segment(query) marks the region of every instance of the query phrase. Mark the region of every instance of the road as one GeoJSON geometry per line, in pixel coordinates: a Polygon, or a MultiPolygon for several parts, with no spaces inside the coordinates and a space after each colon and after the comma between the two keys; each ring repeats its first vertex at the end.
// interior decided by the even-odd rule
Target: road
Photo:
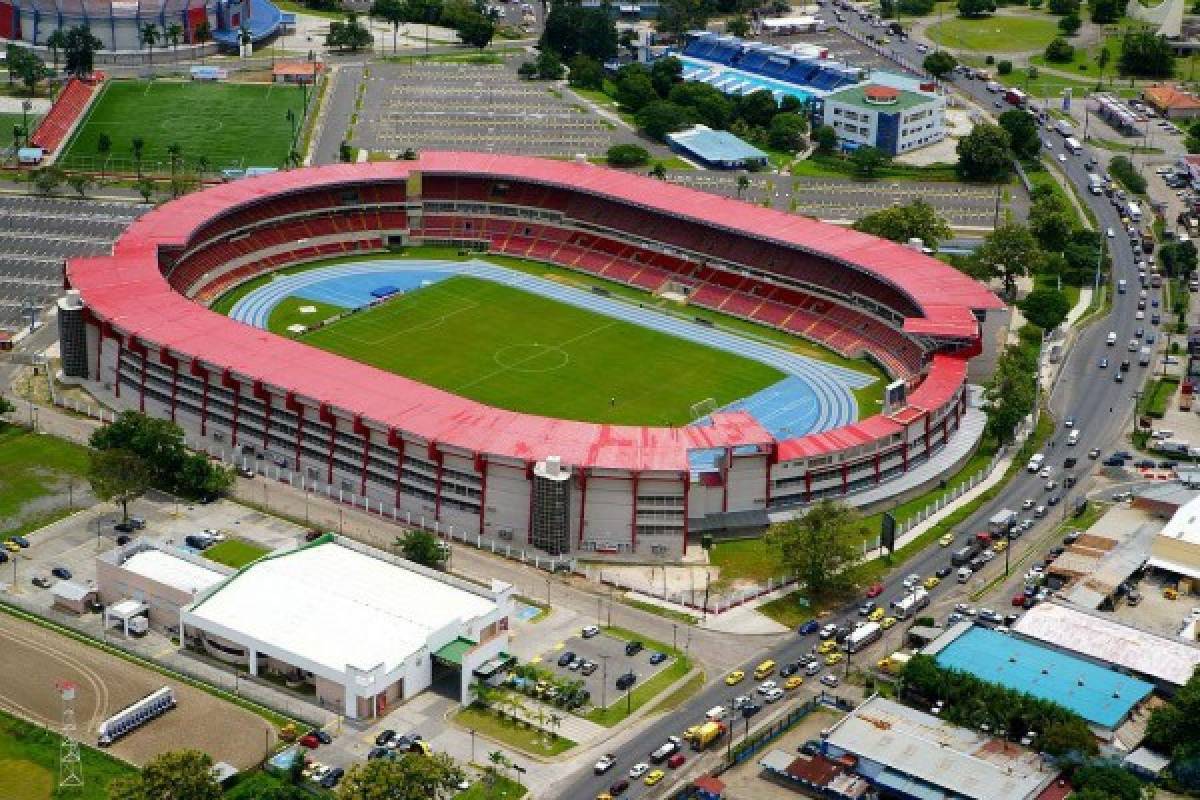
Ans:
{"type": "MultiPolygon", "coordinates": [[[[1060,508],[1068,507],[1076,495],[1082,496],[1088,476],[1098,463],[1087,458],[1087,449],[1114,447],[1131,421],[1133,393],[1143,384],[1150,367],[1137,367],[1136,354],[1125,349],[1138,326],[1154,331],[1162,327],[1135,321],[1137,275],[1136,260],[1122,229],[1119,216],[1107,197],[1091,195],[1086,189],[1088,172],[1083,168],[1086,160],[1097,155],[1086,148],[1078,157],[1067,154],[1065,164],[1056,161],[1062,151],[1062,137],[1045,130],[1042,138],[1053,143],[1055,160],[1079,191],[1079,198],[1093,211],[1102,231],[1111,226],[1119,235],[1110,241],[1114,282],[1125,278],[1131,287],[1130,294],[1115,294],[1111,313],[1080,332],[1049,395],[1047,404],[1058,423],[1052,438],[1054,445],[1046,450],[1047,463],[1061,477],[1063,460],[1071,454],[1080,459],[1075,471],[1080,483],[1063,498],[1060,508]],[[1083,436],[1076,447],[1065,446],[1066,431],[1061,422],[1070,415],[1083,436]],[[1119,384],[1113,379],[1121,359],[1131,358],[1133,365],[1127,380],[1119,384]],[[1110,347],[1105,343],[1109,330],[1116,333],[1117,346],[1110,347]],[[1104,371],[1096,367],[1100,358],[1107,357],[1112,365],[1104,371]]],[[[619,758],[614,769],[604,776],[594,776],[589,769],[563,781],[558,797],[576,800],[595,797],[671,735],[678,735],[684,728],[701,720],[706,710],[717,705],[727,705],[732,695],[744,693],[754,684],[748,682],[732,688],[723,683],[724,675],[711,675],[707,686],[671,715],[665,715],[644,728],[631,745],[613,749],[619,758]]],[[[1019,509],[1027,497],[1042,503],[1047,496],[1042,478],[1022,468],[992,501],[985,504],[956,531],[960,542],[973,532],[987,529],[987,519],[1003,508],[1019,509]]],[[[881,605],[900,596],[903,577],[911,573],[928,576],[949,563],[950,548],[933,546],[896,568],[885,582],[881,605]]],[[[796,637],[765,650],[742,667],[749,673],[757,662],[769,657],[783,665],[807,655],[816,642],[814,636],[796,637]]],[[[996,96],[986,91],[983,81],[955,79],[954,88],[976,101],[981,107],[994,110],[996,96]]],[[[1045,537],[1048,525],[1057,524],[1059,513],[1051,513],[1014,545],[1019,549],[1045,537]]],[[[923,57],[911,40],[890,45],[900,59],[919,64],[923,57]]],[[[858,617],[852,605],[822,621],[853,623],[858,617]]],[[[845,27],[865,34],[870,28],[851,13],[846,13],[845,27]]],[[[657,795],[660,791],[649,791],[637,781],[626,797],[657,795]]],[[[935,603],[957,584],[944,582],[931,591],[935,603]]],[[[1004,558],[997,558],[984,569],[989,576],[1003,571],[1004,558]]]]}

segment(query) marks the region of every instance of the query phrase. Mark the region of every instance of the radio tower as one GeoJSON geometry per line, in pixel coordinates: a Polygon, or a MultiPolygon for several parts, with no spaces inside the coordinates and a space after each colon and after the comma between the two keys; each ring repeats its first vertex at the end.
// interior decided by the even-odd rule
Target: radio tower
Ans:
{"type": "Polygon", "coordinates": [[[58,787],[63,788],[82,788],[84,784],[82,765],[75,716],[75,700],[77,685],[73,682],[61,680],[55,683],[62,701],[62,724],[59,763],[59,776],[58,787]]]}

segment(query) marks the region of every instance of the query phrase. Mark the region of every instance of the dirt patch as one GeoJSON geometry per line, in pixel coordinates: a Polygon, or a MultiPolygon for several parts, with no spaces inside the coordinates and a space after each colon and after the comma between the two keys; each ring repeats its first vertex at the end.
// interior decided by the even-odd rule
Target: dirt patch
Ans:
{"type": "Polygon", "coordinates": [[[770,751],[777,749],[798,755],[798,749],[806,740],[819,738],[820,731],[832,725],[844,715],[825,708],[820,708],[807,716],[788,732],[768,746],[757,755],[746,762],[722,774],[721,779],[726,784],[727,790],[725,797],[731,800],[795,800],[800,796],[794,789],[777,782],[758,766],[758,761],[770,751]]]}
{"type": "Polygon", "coordinates": [[[83,742],[94,745],[99,722],[162,686],[173,687],[179,707],[118,742],[110,748],[113,755],[140,766],[161,753],[186,748],[200,749],[217,761],[225,761],[243,770],[256,765],[275,742],[275,732],[267,720],[197,689],[177,682],[99,650],[21,620],[0,616],[0,674],[5,676],[0,686],[0,708],[55,730],[61,722],[61,702],[55,682],[65,680],[78,684],[75,711],[83,742]]]}

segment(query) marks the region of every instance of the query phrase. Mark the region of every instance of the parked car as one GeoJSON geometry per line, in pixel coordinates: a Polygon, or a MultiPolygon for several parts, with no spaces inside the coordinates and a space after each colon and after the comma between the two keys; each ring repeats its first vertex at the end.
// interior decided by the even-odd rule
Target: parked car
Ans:
{"type": "Polygon", "coordinates": [[[376,736],[375,741],[376,746],[383,747],[385,746],[397,735],[395,730],[390,729],[385,729],[376,736]]]}
{"type": "Polygon", "coordinates": [[[581,632],[582,638],[589,639],[597,636],[600,632],[599,626],[590,625],[583,628],[581,632]]]}
{"type": "Polygon", "coordinates": [[[61,580],[70,580],[72,576],[71,571],[65,567],[57,566],[51,570],[51,574],[55,577],[61,580]]]}
{"type": "Polygon", "coordinates": [[[625,646],[625,652],[626,656],[632,657],[641,651],[645,646],[639,641],[629,641],[625,646]]]}
{"type": "Polygon", "coordinates": [[[19,535],[15,535],[10,537],[10,541],[14,542],[22,549],[30,547],[30,542],[26,537],[19,535]]]}
{"type": "Polygon", "coordinates": [[[810,635],[817,632],[819,629],[819,623],[815,620],[809,620],[801,625],[797,630],[798,635],[810,635]]]}
{"type": "Polygon", "coordinates": [[[631,687],[637,680],[637,676],[632,672],[627,672],[617,677],[615,685],[618,690],[625,690],[631,687]]]}
{"type": "Polygon", "coordinates": [[[666,661],[668,657],[664,652],[656,651],[649,656],[649,663],[656,666],[666,661]]]}
{"type": "Polygon", "coordinates": [[[558,667],[566,667],[574,660],[575,656],[574,651],[564,651],[557,660],[558,667]]]}
{"type": "Polygon", "coordinates": [[[317,738],[320,743],[328,745],[332,743],[332,736],[327,732],[318,728],[310,729],[306,735],[311,735],[317,738]]]}
{"type": "Polygon", "coordinates": [[[344,769],[340,767],[334,767],[320,779],[319,784],[322,788],[329,789],[335,788],[344,775],[344,769]]]}
{"type": "Polygon", "coordinates": [[[315,749],[319,747],[320,742],[315,735],[307,734],[299,738],[298,743],[302,746],[309,749],[315,749]]]}
{"type": "Polygon", "coordinates": [[[48,588],[53,584],[46,576],[39,575],[32,578],[32,584],[40,588],[48,588]]]}
{"type": "Polygon", "coordinates": [[[597,669],[599,665],[586,659],[581,666],[580,671],[583,675],[588,676],[592,675],[597,669]]]}

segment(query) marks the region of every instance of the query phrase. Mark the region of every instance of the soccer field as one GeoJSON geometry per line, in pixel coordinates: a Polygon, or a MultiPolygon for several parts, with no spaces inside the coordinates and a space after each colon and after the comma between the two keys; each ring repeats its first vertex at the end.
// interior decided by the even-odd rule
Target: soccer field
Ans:
{"type": "Polygon", "coordinates": [[[170,161],[167,148],[174,143],[180,146],[184,163],[193,168],[202,155],[207,161],[207,171],[255,166],[283,167],[289,151],[292,127],[286,115],[289,109],[295,112],[299,128],[303,96],[300,87],[257,84],[116,80],[108,82],[68,145],[60,166],[100,170],[104,164],[97,147],[100,134],[107,134],[112,143],[107,171],[133,170],[132,140],[139,137],[144,140],[143,169],[148,172],[168,172],[170,161]]]}
{"type": "MultiPolygon", "coordinates": [[[[695,420],[693,405],[712,397],[720,406],[782,380],[784,374],[764,364],[489,281],[457,275],[305,335],[303,342],[498,407],[559,418],[623,424],[681,425],[695,420]]],[[[278,331],[276,317],[272,314],[271,328],[278,331]]]]}

